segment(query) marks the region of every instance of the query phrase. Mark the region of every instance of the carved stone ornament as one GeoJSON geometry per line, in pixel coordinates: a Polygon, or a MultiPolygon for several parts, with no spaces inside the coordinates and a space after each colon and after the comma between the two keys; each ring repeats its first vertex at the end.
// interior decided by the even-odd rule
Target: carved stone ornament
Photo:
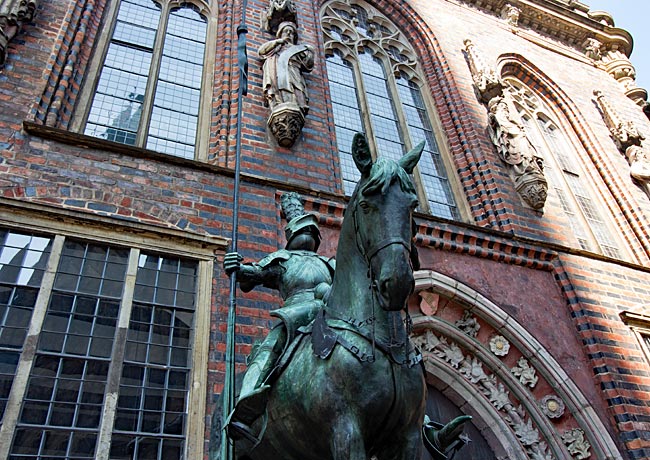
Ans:
{"type": "Polygon", "coordinates": [[[623,120],[602,92],[598,90],[594,90],[594,94],[604,120],[618,149],[624,154],[630,166],[630,175],[635,179],[643,184],[647,185],[650,181],[650,160],[648,157],[647,149],[642,145],[645,138],[638,130],[635,125],[631,120],[623,120]]]}
{"type": "Polygon", "coordinates": [[[477,319],[472,314],[469,310],[465,310],[462,318],[455,322],[455,326],[460,330],[470,337],[476,338],[479,330],[480,326],[477,319]]]}
{"type": "Polygon", "coordinates": [[[492,98],[503,95],[503,85],[494,70],[486,65],[476,47],[469,39],[465,39],[464,42],[467,59],[472,76],[475,88],[479,97],[482,102],[487,104],[492,98]]]}
{"type": "Polygon", "coordinates": [[[538,377],[536,376],[536,372],[534,368],[530,366],[528,362],[525,358],[521,357],[518,361],[516,366],[510,370],[517,377],[518,377],[521,384],[529,386],[530,388],[534,388],[538,381],[538,377]]]}
{"type": "MultiPolygon", "coordinates": [[[[426,331],[426,333],[414,338],[414,343],[419,346],[425,356],[434,356],[447,363],[454,368],[482,394],[489,400],[492,406],[502,414],[504,420],[510,427],[525,449],[529,458],[540,459],[553,459],[552,455],[547,444],[541,437],[539,431],[521,404],[517,405],[511,401],[509,392],[494,374],[490,375],[486,373],[482,363],[475,357],[469,355],[465,356],[461,348],[455,342],[450,342],[447,338],[437,336],[431,331],[426,331]]],[[[506,339],[500,336],[494,336],[503,339],[503,343],[510,347],[506,339]]]]}
{"type": "Polygon", "coordinates": [[[300,134],[304,125],[305,118],[301,110],[292,104],[280,104],[274,108],[268,120],[268,125],[271,132],[276,139],[279,145],[283,147],[289,148],[293,145],[300,134]]]}
{"type": "Polygon", "coordinates": [[[599,61],[602,56],[601,52],[602,44],[600,41],[594,38],[588,38],[583,45],[584,51],[586,56],[594,61],[599,61]]]}
{"type": "Polygon", "coordinates": [[[37,5],[37,0],[0,0],[0,66],[3,66],[6,60],[7,48],[9,43],[19,31],[23,24],[29,22],[33,19],[37,5]]]}
{"type": "Polygon", "coordinates": [[[518,27],[519,17],[521,13],[520,8],[510,4],[505,4],[501,12],[501,17],[506,20],[509,25],[514,28],[518,27]]]}
{"type": "Polygon", "coordinates": [[[544,207],[547,196],[548,184],[543,172],[543,161],[528,137],[515,109],[511,107],[512,101],[509,93],[504,92],[504,97],[494,97],[488,104],[489,116],[488,114],[490,136],[501,158],[509,167],[510,174],[514,181],[515,188],[524,202],[534,209],[538,210],[544,207]]]}
{"type": "Polygon", "coordinates": [[[312,71],[314,64],[314,50],[310,45],[297,43],[297,28],[294,22],[286,21],[278,25],[275,39],[265,43],[259,48],[258,53],[263,62],[263,93],[266,106],[271,107],[271,114],[268,120],[269,127],[279,144],[284,147],[291,147],[299,136],[304,124],[304,117],[309,111],[307,88],[303,73],[312,71]]]}
{"type": "Polygon", "coordinates": [[[549,418],[554,419],[560,418],[564,413],[565,409],[565,405],[563,401],[558,397],[554,395],[545,395],[540,402],[540,406],[544,414],[548,416],[549,418]]]}
{"type": "Polygon", "coordinates": [[[278,26],[283,22],[289,21],[297,24],[296,11],[296,7],[293,0],[270,0],[269,6],[266,11],[261,14],[260,23],[262,29],[274,35],[277,33],[278,26]]]}
{"type": "Polygon", "coordinates": [[[509,353],[510,345],[506,338],[500,335],[495,335],[491,337],[489,342],[490,350],[497,356],[505,356],[509,353]]]}
{"type": "Polygon", "coordinates": [[[637,87],[636,82],[636,71],[634,67],[627,56],[616,44],[611,44],[602,56],[601,61],[605,70],[621,85],[627,96],[639,105],[643,104],[647,98],[647,90],[637,87]]]}
{"type": "Polygon", "coordinates": [[[584,431],[580,429],[573,429],[563,434],[562,439],[571,455],[572,454],[575,459],[580,460],[588,459],[592,455],[589,451],[591,447],[590,443],[586,440],[584,431]]]}

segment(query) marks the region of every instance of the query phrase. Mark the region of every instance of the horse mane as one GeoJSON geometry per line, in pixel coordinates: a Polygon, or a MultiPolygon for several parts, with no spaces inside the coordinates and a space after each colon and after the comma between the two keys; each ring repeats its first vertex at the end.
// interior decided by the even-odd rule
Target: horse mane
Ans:
{"type": "Polygon", "coordinates": [[[377,193],[379,190],[383,195],[387,193],[390,186],[395,180],[399,181],[400,188],[403,192],[415,194],[415,188],[411,179],[407,172],[394,160],[384,157],[379,157],[373,165],[368,175],[367,180],[359,184],[359,194],[363,195],[377,193]]]}

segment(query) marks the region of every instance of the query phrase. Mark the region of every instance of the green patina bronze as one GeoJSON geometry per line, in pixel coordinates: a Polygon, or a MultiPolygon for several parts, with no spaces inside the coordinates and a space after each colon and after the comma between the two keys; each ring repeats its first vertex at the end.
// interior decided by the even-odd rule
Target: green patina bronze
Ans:
{"type": "Polygon", "coordinates": [[[418,202],[410,176],[422,153],[422,143],[396,162],[382,157],[373,162],[365,137],[356,134],[351,153],[362,176],[346,210],[336,257],[336,271],[332,261],[316,254],[320,238],[315,218],[301,213],[300,205],[289,212],[291,197],[282,197],[287,221],[287,247],[254,264],[242,264],[239,254],[228,254],[224,265],[227,272],[237,271],[237,277],[244,292],[261,285],[279,290],[284,302],[283,308],[274,312],[281,320],[252,356],[235,409],[225,423],[228,435],[235,443],[235,457],[242,460],[419,460],[425,447],[436,460],[446,459],[449,451],[459,446],[463,422],[470,417],[460,417],[446,426],[425,420],[426,388],[420,354],[411,344],[403,312],[414,287],[413,267],[418,257],[412,244],[412,214],[418,202]]]}

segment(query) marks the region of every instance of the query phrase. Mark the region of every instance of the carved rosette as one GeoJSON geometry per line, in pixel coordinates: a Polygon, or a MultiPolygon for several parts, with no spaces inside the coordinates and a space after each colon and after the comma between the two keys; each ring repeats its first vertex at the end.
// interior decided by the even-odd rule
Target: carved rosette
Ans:
{"type": "Polygon", "coordinates": [[[279,104],[273,110],[268,120],[268,127],[280,146],[287,148],[292,147],[299,136],[305,123],[305,119],[301,110],[294,104],[279,104]]]}
{"type": "Polygon", "coordinates": [[[563,401],[558,397],[554,395],[545,395],[540,402],[540,406],[545,415],[551,419],[556,419],[561,417],[564,413],[565,409],[565,405],[563,401]]]}
{"type": "Polygon", "coordinates": [[[490,350],[497,356],[505,356],[509,353],[510,346],[509,342],[503,336],[499,335],[495,335],[491,337],[489,344],[490,350]]]}

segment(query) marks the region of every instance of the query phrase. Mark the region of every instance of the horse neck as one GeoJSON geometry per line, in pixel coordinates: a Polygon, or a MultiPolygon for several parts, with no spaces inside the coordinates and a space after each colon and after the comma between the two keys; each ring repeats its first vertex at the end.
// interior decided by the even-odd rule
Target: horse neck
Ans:
{"type": "Polygon", "coordinates": [[[350,223],[352,216],[344,220],[336,256],[336,268],[329,297],[327,303],[327,312],[332,316],[345,320],[353,319],[358,322],[363,322],[375,317],[374,329],[379,337],[389,338],[388,324],[390,313],[385,312],[373,298],[373,292],[371,288],[371,281],[368,276],[369,270],[368,265],[356,242],[354,228],[350,223]]]}

